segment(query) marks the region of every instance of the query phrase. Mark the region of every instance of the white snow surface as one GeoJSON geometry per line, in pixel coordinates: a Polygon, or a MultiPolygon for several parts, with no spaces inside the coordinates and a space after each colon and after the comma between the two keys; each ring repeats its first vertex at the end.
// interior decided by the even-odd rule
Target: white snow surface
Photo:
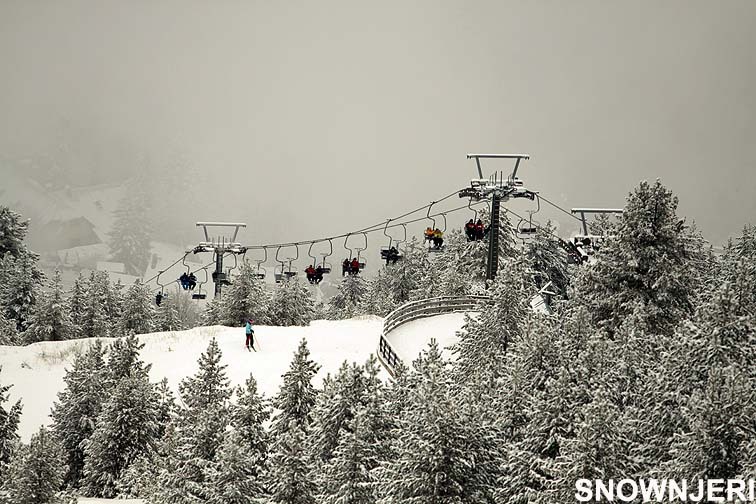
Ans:
{"type": "Polygon", "coordinates": [[[447,358],[453,358],[449,347],[459,340],[457,333],[462,327],[465,319],[465,312],[446,314],[415,320],[400,326],[385,336],[387,340],[398,356],[406,365],[410,365],[418,356],[421,351],[426,349],[431,339],[435,339],[442,351],[442,355],[447,358]]]}
{"type": "MultiPolygon", "coordinates": [[[[217,326],[196,328],[192,330],[146,334],[138,337],[146,345],[141,353],[142,360],[152,365],[151,378],[155,383],[166,377],[175,393],[182,379],[195,373],[198,368],[197,360],[213,337],[217,338],[232,385],[242,385],[251,373],[258,382],[259,390],[269,398],[277,393],[282,379],[302,338],[306,339],[313,360],[322,366],[314,382],[318,387],[327,373],[335,373],[344,361],[362,363],[376,353],[383,320],[377,317],[366,317],[340,321],[315,321],[305,327],[275,327],[259,326],[255,327],[257,352],[248,352],[244,346],[245,338],[244,328],[232,328],[217,326]]],[[[62,342],[44,342],[22,347],[0,346],[0,383],[13,385],[10,391],[11,401],[22,399],[23,409],[19,430],[21,438],[27,442],[42,424],[51,424],[50,412],[57,395],[64,387],[63,378],[76,353],[86,349],[94,340],[81,339],[62,342]]],[[[388,380],[388,374],[383,370],[383,378],[388,380]]]]}

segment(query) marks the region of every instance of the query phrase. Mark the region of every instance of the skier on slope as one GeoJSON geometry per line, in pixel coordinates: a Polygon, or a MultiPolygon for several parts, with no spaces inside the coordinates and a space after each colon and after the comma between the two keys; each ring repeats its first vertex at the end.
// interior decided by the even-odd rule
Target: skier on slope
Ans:
{"type": "Polygon", "coordinates": [[[254,330],[252,326],[254,321],[251,319],[247,319],[245,327],[246,341],[246,346],[248,351],[255,350],[254,345],[254,330]]]}

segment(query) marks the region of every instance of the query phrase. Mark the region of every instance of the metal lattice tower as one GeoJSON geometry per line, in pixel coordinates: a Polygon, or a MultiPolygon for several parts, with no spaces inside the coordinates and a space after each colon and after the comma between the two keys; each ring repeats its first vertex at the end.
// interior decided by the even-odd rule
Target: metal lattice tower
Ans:
{"type": "Polygon", "coordinates": [[[246,223],[204,222],[197,222],[195,226],[203,228],[205,241],[199,243],[191,252],[197,253],[202,252],[211,252],[214,254],[215,266],[215,270],[211,276],[215,285],[214,295],[215,299],[220,299],[222,294],[222,286],[230,284],[226,274],[223,270],[223,259],[226,254],[242,254],[246,252],[246,248],[236,241],[238,233],[240,228],[246,228],[246,223]],[[225,236],[211,237],[207,229],[215,227],[234,227],[233,235],[229,238],[225,236]]]}

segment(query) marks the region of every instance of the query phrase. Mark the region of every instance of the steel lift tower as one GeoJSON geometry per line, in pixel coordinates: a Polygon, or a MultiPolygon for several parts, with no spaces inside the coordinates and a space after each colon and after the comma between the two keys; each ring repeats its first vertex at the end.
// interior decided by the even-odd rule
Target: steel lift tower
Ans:
{"type": "Polygon", "coordinates": [[[242,254],[246,252],[246,248],[236,241],[238,233],[240,228],[246,228],[246,223],[203,222],[197,222],[195,226],[203,228],[205,240],[199,243],[191,252],[197,253],[202,252],[213,252],[215,261],[215,270],[212,274],[213,281],[215,285],[214,295],[215,299],[221,299],[222,285],[231,285],[226,274],[223,270],[223,259],[226,254],[242,254]],[[233,234],[230,238],[226,236],[213,236],[212,239],[208,229],[216,227],[234,228],[233,234]]]}
{"type": "Polygon", "coordinates": [[[525,188],[523,183],[517,176],[518,171],[521,161],[530,159],[528,154],[467,154],[467,159],[475,159],[478,174],[478,178],[471,180],[470,186],[458,192],[460,198],[468,197],[475,201],[486,200],[491,200],[491,208],[486,276],[486,280],[493,280],[497,274],[498,266],[500,234],[499,230],[501,203],[507,201],[511,198],[526,198],[534,201],[536,193],[525,188]],[[515,160],[515,165],[512,173],[505,177],[503,171],[494,172],[488,178],[484,177],[480,159],[504,159],[515,160]]]}

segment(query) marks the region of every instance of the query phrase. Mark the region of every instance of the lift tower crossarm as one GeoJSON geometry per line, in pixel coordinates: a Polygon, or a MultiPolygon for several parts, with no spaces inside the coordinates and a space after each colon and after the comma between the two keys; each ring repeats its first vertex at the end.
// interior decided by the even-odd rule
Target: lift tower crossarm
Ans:
{"type": "Polygon", "coordinates": [[[517,159],[516,164],[511,178],[515,178],[519,165],[521,159],[529,160],[530,156],[527,154],[492,154],[472,153],[467,154],[467,159],[475,159],[480,179],[483,179],[482,168],[480,163],[480,159],[517,159]]]}
{"type": "Polygon", "coordinates": [[[239,229],[247,227],[246,223],[220,222],[212,222],[202,221],[196,223],[196,227],[202,227],[205,238],[205,242],[200,242],[198,246],[193,249],[194,253],[201,252],[213,252],[215,256],[216,268],[212,276],[215,284],[215,299],[221,298],[222,286],[230,284],[223,270],[223,259],[226,254],[241,254],[246,252],[246,248],[236,241],[238,235],[239,229]],[[208,229],[210,227],[215,227],[234,228],[233,234],[229,241],[225,236],[211,239],[208,229]]]}

